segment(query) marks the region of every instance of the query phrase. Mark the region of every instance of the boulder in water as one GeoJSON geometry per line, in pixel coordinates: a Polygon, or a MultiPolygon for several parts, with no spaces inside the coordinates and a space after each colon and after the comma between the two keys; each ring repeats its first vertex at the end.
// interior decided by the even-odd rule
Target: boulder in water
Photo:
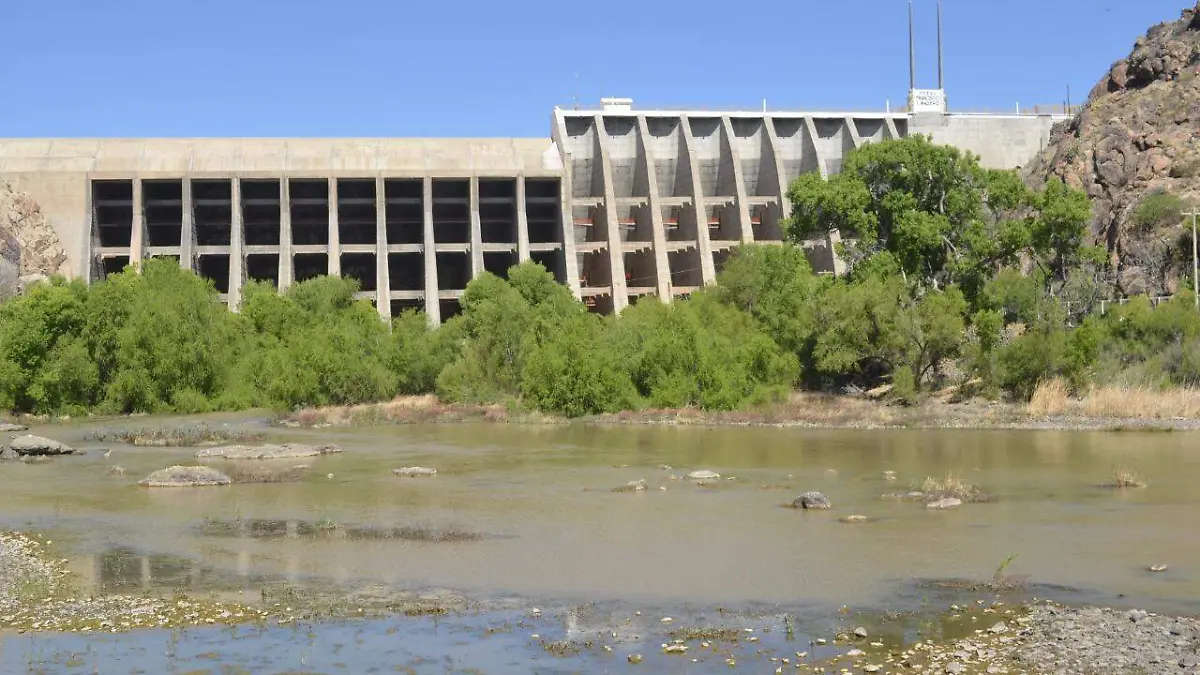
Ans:
{"type": "Polygon", "coordinates": [[[83,454],[82,452],[55,440],[29,435],[15,438],[10,445],[11,450],[20,456],[55,456],[60,455],[83,454]]]}
{"type": "Polygon", "coordinates": [[[963,503],[961,499],[950,497],[929,502],[926,504],[926,508],[933,509],[942,510],[954,508],[961,506],[963,503]]]}
{"type": "Polygon", "coordinates": [[[152,473],[146,478],[139,482],[139,485],[149,487],[200,487],[207,486],[228,485],[232,482],[229,476],[209,467],[197,466],[173,466],[152,473]]]}
{"type": "Polygon", "coordinates": [[[804,493],[795,499],[792,504],[794,508],[818,510],[830,509],[832,505],[830,499],[821,492],[811,491],[804,493]]]}
{"type": "Polygon", "coordinates": [[[0,433],[17,432],[27,430],[28,427],[24,425],[5,422],[0,421],[0,433]]]}
{"type": "Polygon", "coordinates": [[[717,480],[721,478],[720,474],[710,470],[697,470],[687,474],[686,478],[690,480],[717,480]]]}

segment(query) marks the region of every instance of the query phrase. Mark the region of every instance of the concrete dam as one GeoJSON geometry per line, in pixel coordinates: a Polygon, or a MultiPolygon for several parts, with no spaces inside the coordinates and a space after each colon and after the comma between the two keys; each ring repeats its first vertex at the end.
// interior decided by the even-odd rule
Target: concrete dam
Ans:
{"type": "MultiPolygon", "coordinates": [[[[92,282],[150,257],[169,257],[213,282],[222,298],[236,309],[247,280],[266,280],[279,288],[323,274],[353,276],[382,316],[418,307],[435,323],[454,315],[468,281],[485,271],[501,274],[518,261],[538,261],[593,310],[610,314],[650,294],[668,302],[713,281],[733,248],[740,243],[782,241],[781,220],[788,216],[787,185],[802,173],[836,174],[847,152],[863,144],[918,134],[973,152],[990,168],[1014,168],[1030,160],[1047,143],[1052,125],[1066,117],[1047,114],[725,112],[637,110],[628,99],[615,99],[594,110],[553,110],[550,138],[470,139],[0,139],[0,179],[35,198],[68,254],[71,274],[92,282]]],[[[837,273],[836,232],[805,245],[816,270],[837,273]]]]}

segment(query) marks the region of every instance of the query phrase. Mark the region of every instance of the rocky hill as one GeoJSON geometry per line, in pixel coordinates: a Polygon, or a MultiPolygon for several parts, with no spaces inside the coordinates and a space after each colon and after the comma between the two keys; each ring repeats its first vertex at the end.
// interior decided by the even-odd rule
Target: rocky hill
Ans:
{"type": "Polygon", "coordinates": [[[1117,269],[1117,283],[1121,292],[1163,294],[1175,292],[1181,271],[1191,272],[1190,232],[1183,238],[1178,214],[1188,206],[1200,202],[1200,3],[1183,11],[1180,20],[1154,26],[1136,42],[1130,56],[1115,63],[1093,90],[1080,115],[1054,129],[1050,144],[1026,170],[1031,180],[1058,178],[1087,192],[1094,202],[1093,237],[1108,247],[1117,269]]]}
{"type": "Polygon", "coordinates": [[[23,281],[66,272],[67,257],[54,230],[47,222],[36,201],[27,194],[15,191],[8,183],[0,182],[0,298],[12,295],[23,281]]]}

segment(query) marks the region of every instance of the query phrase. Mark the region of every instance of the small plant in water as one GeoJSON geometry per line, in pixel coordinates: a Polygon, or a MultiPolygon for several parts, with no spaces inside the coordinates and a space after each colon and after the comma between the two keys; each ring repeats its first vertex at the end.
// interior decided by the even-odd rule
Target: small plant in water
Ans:
{"type": "Polygon", "coordinates": [[[949,498],[957,498],[964,502],[976,502],[987,501],[988,496],[975,485],[950,473],[943,478],[927,477],[917,489],[923,493],[928,500],[937,500],[949,498]]]}
{"type": "Polygon", "coordinates": [[[1147,481],[1135,471],[1126,467],[1119,467],[1114,469],[1111,479],[1105,486],[1120,489],[1129,488],[1143,488],[1148,485],[1147,481]]]}

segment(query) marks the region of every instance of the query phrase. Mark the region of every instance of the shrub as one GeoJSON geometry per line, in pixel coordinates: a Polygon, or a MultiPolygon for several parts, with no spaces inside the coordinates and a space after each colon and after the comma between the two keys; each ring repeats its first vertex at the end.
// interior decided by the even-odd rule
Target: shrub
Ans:
{"type": "Polygon", "coordinates": [[[1160,188],[1145,195],[1134,211],[1133,218],[1135,224],[1140,230],[1147,231],[1163,227],[1175,227],[1180,223],[1185,204],[1181,198],[1160,188]]]}

